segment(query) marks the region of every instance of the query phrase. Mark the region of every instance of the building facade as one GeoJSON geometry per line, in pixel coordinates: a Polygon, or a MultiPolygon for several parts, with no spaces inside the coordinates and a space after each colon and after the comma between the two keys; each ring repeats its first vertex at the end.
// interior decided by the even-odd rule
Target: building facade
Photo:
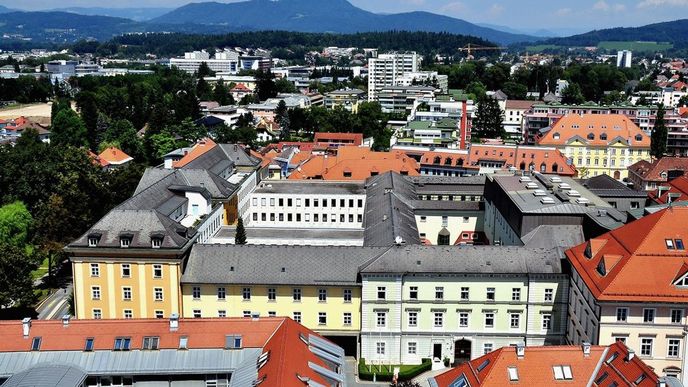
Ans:
{"type": "Polygon", "coordinates": [[[378,93],[383,86],[390,86],[395,85],[395,80],[405,75],[403,74],[418,72],[421,64],[421,56],[414,52],[407,53],[397,53],[381,54],[376,57],[368,59],[368,101],[377,101],[378,97],[378,93]]]}

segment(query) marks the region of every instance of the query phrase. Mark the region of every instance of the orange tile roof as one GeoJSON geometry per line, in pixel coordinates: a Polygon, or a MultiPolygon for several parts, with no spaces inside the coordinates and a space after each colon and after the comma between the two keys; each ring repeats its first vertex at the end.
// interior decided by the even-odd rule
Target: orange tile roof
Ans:
{"type": "Polygon", "coordinates": [[[133,158],[121,150],[115,147],[109,147],[102,152],[98,155],[100,159],[105,161],[109,165],[111,164],[116,165],[125,163],[132,160],[133,158]]]}
{"type": "Polygon", "coordinates": [[[575,114],[569,114],[564,116],[552,125],[550,130],[539,139],[538,144],[548,146],[560,146],[565,145],[576,139],[590,146],[607,146],[618,141],[626,142],[630,139],[631,147],[638,148],[650,148],[650,138],[634,123],[629,118],[624,115],[616,114],[587,114],[583,115],[575,114]],[[606,140],[600,139],[603,134],[607,136],[606,140]],[[594,139],[588,139],[589,134],[594,135],[594,139]],[[559,134],[558,138],[554,135],[559,134]]]}
{"type": "Polygon", "coordinates": [[[515,384],[527,386],[554,386],[558,385],[575,386],[589,386],[588,382],[597,380],[605,374],[603,386],[607,386],[613,381],[623,381],[617,385],[628,385],[628,381],[635,382],[642,374],[646,377],[637,385],[643,387],[657,386],[658,376],[636,356],[630,361],[626,361],[628,350],[623,343],[618,342],[607,347],[601,346],[591,346],[589,355],[585,355],[580,346],[552,346],[526,347],[523,358],[518,358],[515,347],[504,347],[434,377],[438,387],[448,387],[463,375],[470,386],[499,387],[515,384]],[[570,366],[572,376],[572,380],[555,380],[553,366],[570,366]],[[508,368],[515,368],[519,381],[511,381],[508,368]]]}
{"type": "Polygon", "coordinates": [[[688,207],[670,207],[666,209],[642,218],[566,251],[568,259],[596,298],[603,301],[660,302],[688,302],[688,289],[674,285],[674,281],[681,268],[688,263],[688,252],[684,249],[676,249],[677,240],[688,242],[688,207]],[[667,248],[667,240],[671,240],[674,248],[667,248]]]}
{"type": "Polygon", "coordinates": [[[637,162],[628,167],[629,170],[640,176],[643,180],[650,181],[657,181],[662,182],[668,179],[661,177],[661,173],[678,170],[682,170],[688,173],[688,157],[664,157],[658,160],[655,160],[651,163],[647,161],[643,160],[637,162]]]}
{"type": "Polygon", "coordinates": [[[339,148],[336,156],[320,155],[312,157],[291,173],[289,179],[295,180],[306,179],[339,180],[364,180],[371,176],[371,173],[384,173],[390,171],[415,176],[419,176],[419,167],[417,162],[401,151],[381,152],[375,152],[367,148],[362,148],[354,146],[345,146],[339,148]],[[344,175],[347,170],[347,176],[344,175]]]}
{"type": "Polygon", "coordinates": [[[316,132],[314,138],[314,142],[319,143],[319,142],[330,143],[337,143],[343,141],[347,141],[347,143],[352,145],[359,146],[363,143],[363,135],[360,133],[344,133],[316,132]]]}
{"type": "Polygon", "coordinates": [[[186,155],[176,162],[172,163],[174,168],[181,168],[193,161],[210,150],[216,146],[216,143],[211,139],[207,138],[200,141],[192,147],[192,148],[186,155]]]}
{"type": "Polygon", "coordinates": [[[251,156],[253,156],[261,160],[261,167],[264,167],[268,165],[272,161],[272,157],[270,157],[267,155],[263,155],[260,153],[256,151],[251,149],[250,152],[251,156]]]}
{"type": "Polygon", "coordinates": [[[659,204],[667,204],[670,193],[672,197],[671,203],[672,202],[688,201],[688,177],[685,175],[674,179],[662,185],[664,188],[660,194],[660,188],[649,193],[648,195],[650,199],[659,204]]]}

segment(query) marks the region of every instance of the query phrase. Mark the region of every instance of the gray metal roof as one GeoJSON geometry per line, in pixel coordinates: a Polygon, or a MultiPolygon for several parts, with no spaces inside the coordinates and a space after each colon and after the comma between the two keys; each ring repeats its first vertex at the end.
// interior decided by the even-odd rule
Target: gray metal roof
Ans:
{"type": "Polygon", "coordinates": [[[482,203],[477,201],[459,201],[437,200],[415,200],[410,202],[415,212],[430,211],[482,211],[482,203]]]}
{"type": "Polygon", "coordinates": [[[359,268],[384,252],[386,248],[371,247],[292,246],[237,245],[208,245],[198,244],[193,247],[181,280],[182,283],[234,284],[280,284],[321,285],[356,284],[359,268]]]}
{"type": "Polygon", "coordinates": [[[168,169],[152,167],[146,169],[135,191],[133,196],[137,196],[151,187],[159,184],[163,187],[169,187],[175,185],[183,186],[202,187],[208,190],[208,191],[214,199],[228,198],[238,187],[226,181],[216,174],[203,169],[168,169]]]}
{"type": "Polygon", "coordinates": [[[234,372],[244,364],[251,364],[255,368],[256,360],[263,349],[258,348],[228,349],[201,349],[179,350],[174,349],[151,351],[140,350],[128,351],[95,351],[91,352],[73,351],[7,352],[0,353],[0,376],[9,376],[29,369],[37,365],[48,363],[76,367],[89,375],[115,375],[119,374],[138,375],[160,375],[199,373],[221,373],[234,372]]]}
{"type": "Polygon", "coordinates": [[[256,167],[260,165],[261,160],[257,158],[246,153],[246,152],[241,146],[234,144],[216,144],[222,150],[229,160],[233,162],[235,166],[242,167],[256,167]]]}
{"type": "Polygon", "coordinates": [[[579,182],[594,194],[601,197],[618,197],[641,198],[647,198],[647,192],[634,190],[623,183],[605,174],[600,175],[579,181],[579,182]]]}
{"type": "Polygon", "coordinates": [[[539,273],[557,274],[562,273],[560,255],[555,249],[548,249],[505,246],[433,246],[407,245],[390,247],[384,254],[362,269],[361,274],[404,273],[479,273],[512,274],[539,273]]]}
{"type": "MultiPolygon", "coordinates": [[[[334,228],[330,229],[320,228],[307,229],[279,228],[265,228],[247,227],[245,231],[250,244],[252,238],[269,238],[277,240],[286,239],[292,240],[323,239],[352,240],[362,240],[364,233],[362,229],[342,229],[334,228]]],[[[236,233],[236,228],[232,227],[222,227],[219,232],[215,235],[215,238],[234,238],[236,233]]]]}
{"type": "Polygon", "coordinates": [[[565,248],[567,249],[585,242],[582,226],[578,225],[540,225],[520,239],[527,248],[565,248]]]}
{"type": "Polygon", "coordinates": [[[366,193],[362,183],[348,182],[316,181],[312,180],[304,181],[287,180],[285,181],[267,181],[261,182],[254,192],[259,193],[292,194],[311,194],[334,195],[363,195],[366,193]]]}
{"type": "Polygon", "coordinates": [[[395,243],[395,238],[400,237],[408,244],[420,244],[420,239],[411,202],[417,198],[413,183],[399,174],[392,172],[389,172],[369,178],[366,182],[366,205],[364,223],[364,246],[390,246],[395,243]]]}
{"type": "Polygon", "coordinates": [[[80,387],[88,375],[82,370],[75,366],[56,364],[39,364],[20,372],[14,374],[6,381],[2,385],[2,387],[80,387]]]}

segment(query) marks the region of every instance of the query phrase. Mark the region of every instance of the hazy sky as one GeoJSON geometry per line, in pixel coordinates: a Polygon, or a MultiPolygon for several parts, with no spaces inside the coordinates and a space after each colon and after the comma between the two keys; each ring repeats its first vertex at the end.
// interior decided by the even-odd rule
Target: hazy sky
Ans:
{"type": "MultiPolygon", "coordinates": [[[[535,29],[540,28],[603,28],[619,26],[633,26],[688,17],[688,0],[349,0],[355,5],[374,12],[392,13],[416,10],[423,10],[460,18],[476,23],[487,23],[519,28],[535,29]]],[[[185,4],[192,0],[113,0],[107,3],[100,0],[0,0],[0,4],[11,7],[33,10],[71,6],[142,7],[172,7],[185,4]]],[[[193,0],[197,2],[205,0],[193,0]]]]}

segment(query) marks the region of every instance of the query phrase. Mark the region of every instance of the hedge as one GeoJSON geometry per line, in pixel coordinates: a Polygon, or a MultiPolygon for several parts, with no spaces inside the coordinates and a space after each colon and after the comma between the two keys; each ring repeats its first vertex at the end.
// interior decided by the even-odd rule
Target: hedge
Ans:
{"type": "MultiPolygon", "coordinates": [[[[423,358],[421,365],[407,366],[400,366],[399,376],[398,380],[402,381],[410,380],[423,373],[432,369],[432,361],[428,358],[423,358]]],[[[391,381],[393,377],[393,373],[390,371],[384,370],[380,372],[376,371],[370,372],[365,363],[365,359],[361,358],[358,365],[358,375],[361,380],[373,381],[373,374],[376,374],[376,381],[391,381]]],[[[393,370],[395,366],[388,367],[393,370]]]]}

